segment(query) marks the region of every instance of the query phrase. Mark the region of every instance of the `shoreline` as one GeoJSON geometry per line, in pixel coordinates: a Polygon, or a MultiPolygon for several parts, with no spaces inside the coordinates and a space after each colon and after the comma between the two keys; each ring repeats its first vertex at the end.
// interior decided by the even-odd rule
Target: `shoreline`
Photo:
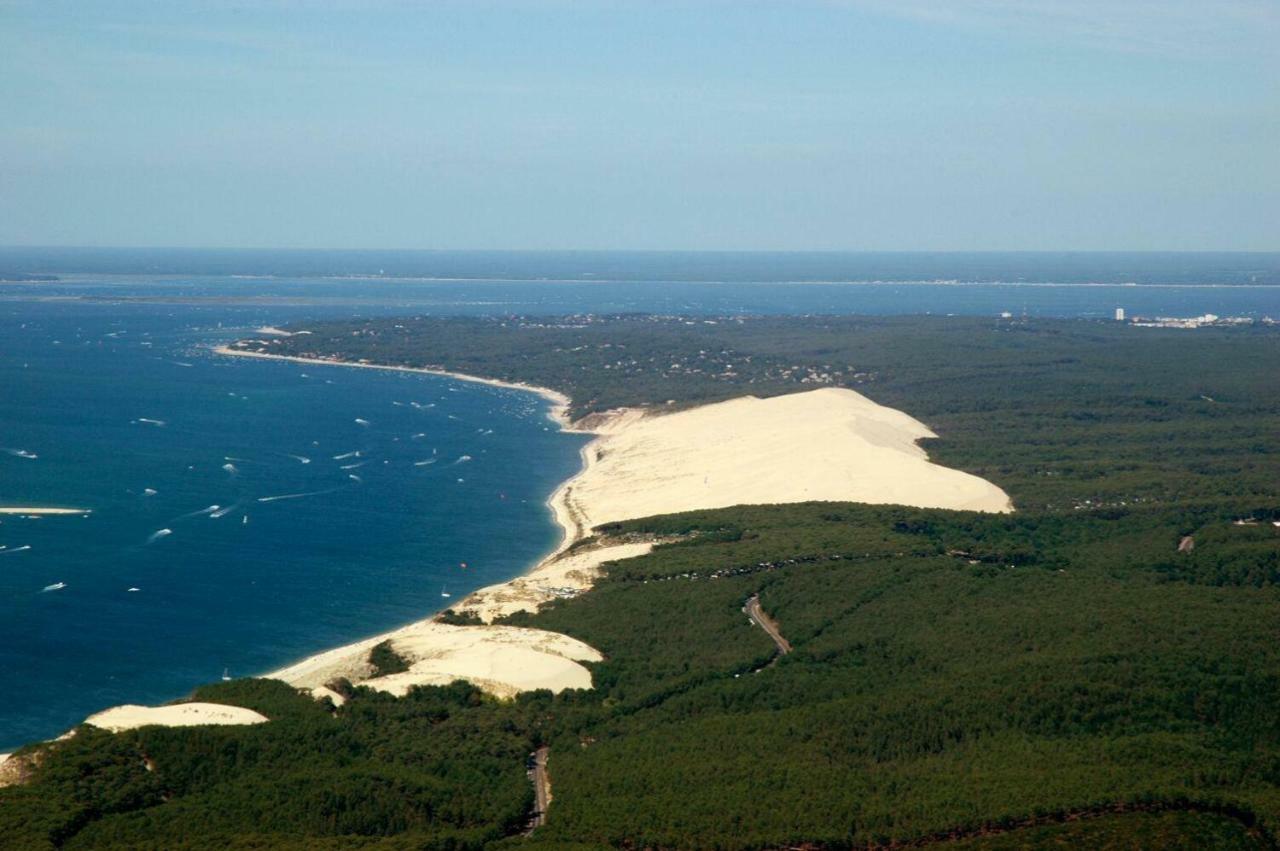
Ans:
{"type": "MultiPolygon", "coordinates": [[[[595,436],[580,449],[581,465],[545,501],[562,533],[560,543],[519,576],[476,590],[463,599],[404,627],[314,655],[265,675],[335,697],[325,684],[339,676],[381,687],[366,658],[372,645],[390,640],[412,660],[437,658],[436,649],[455,640],[441,631],[514,630],[492,624],[494,620],[518,611],[535,611],[543,602],[577,595],[591,588],[605,563],[642,555],[653,549],[654,541],[578,546],[601,523],[665,513],[749,504],[846,501],[999,512],[1014,510],[1005,492],[979,477],[931,463],[917,441],[935,436],[931,429],[904,412],[882,406],[848,388],[826,388],[762,399],[750,396],[674,411],[629,407],[569,420],[569,396],[549,388],[432,369],[250,352],[219,346],[215,353],[322,366],[340,366],[422,373],[536,393],[553,403],[548,415],[564,431],[595,436]],[[483,626],[447,626],[436,619],[446,610],[477,617],[483,626]],[[742,464],[744,456],[758,459],[749,467],[742,464]]],[[[495,666],[491,657],[477,674],[462,657],[455,660],[458,675],[498,695],[523,690],[513,682],[499,683],[484,674],[495,666]]],[[[567,687],[591,687],[589,672],[577,666],[560,680],[567,687]]],[[[567,658],[584,661],[600,654],[584,645],[567,658]]],[[[401,691],[399,681],[385,685],[401,691]]]]}
{"type": "MultiPolygon", "coordinates": [[[[584,591],[592,584],[603,562],[643,554],[653,547],[649,543],[590,548],[586,553],[566,553],[589,534],[590,527],[577,517],[570,503],[573,483],[593,467],[599,436],[579,448],[581,466],[544,501],[561,531],[560,542],[523,572],[503,582],[476,589],[459,601],[400,627],[310,655],[259,676],[281,680],[338,703],[343,700],[326,684],[341,677],[400,695],[415,684],[442,684],[462,678],[493,694],[506,698],[530,688],[591,688],[591,677],[580,661],[599,661],[602,657],[595,649],[560,634],[538,630],[492,625],[494,619],[514,611],[530,610],[557,596],[584,591]],[[382,641],[394,641],[397,651],[413,660],[410,672],[378,678],[367,663],[368,650],[382,641]],[[459,626],[440,623],[439,616],[448,610],[479,616],[483,625],[459,626]]],[[[565,433],[596,434],[595,426],[610,421],[611,415],[596,416],[590,426],[569,420],[570,398],[564,393],[542,386],[487,378],[445,370],[251,352],[220,345],[212,348],[214,354],[322,366],[374,369],[424,374],[536,394],[552,404],[546,415],[565,433]]]]}
{"type": "MultiPolygon", "coordinates": [[[[917,441],[936,436],[928,427],[900,410],[884,407],[848,388],[824,388],[765,398],[747,396],[676,411],[642,407],[616,409],[570,421],[568,395],[542,386],[480,377],[446,370],[252,352],[221,345],[211,348],[215,354],[312,365],[413,372],[537,394],[552,404],[546,415],[565,432],[594,435],[579,451],[582,466],[545,500],[562,533],[560,543],[517,577],[476,590],[461,600],[400,627],[318,652],[256,677],[276,679],[340,706],[346,700],[332,686],[343,680],[400,696],[417,685],[445,685],[460,679],[502,699],[533,689],[592,689],[591,671],[581,663],[603,661],[600,651],[571,637],[545,630],[494,624],[501,617],[589,591],[607,563],[644,555],[660,542],[655,539],[586,543],[592,529],[602,523],[680,511],[817,501],[847,501],[1002,513],[1015,510],[1005,493],[983,478],[932,463],[917,441]],[[409,666],[401,673],[381,675],[368,660],[372,647],[387,641],[409,666]],[[442,622],[440,615],[449,610],[472,621],[463,625],[442,622]]],[[[129,707],[129,716],[150,724],[165,715],[143,707],[129,707]]],[[[113,717],[109,708],[89,719],[113,717]]]]}
{"type": "Polygon", "coordinates": [[[550,388],[521,382],[513,382],[487,378],[441,369],[369,363],[320,358],[311,358],[238,350],[225,345],[212,346],[212,352],[219,355],[327,366],[334,366],[404,372],[432,375],[501,388],[518,390],[535,393],[551,402],[553,406],[547,417],[560,424],[563,431],[578,432],[568,415],[571,399],[565,394],[550,388]]]}

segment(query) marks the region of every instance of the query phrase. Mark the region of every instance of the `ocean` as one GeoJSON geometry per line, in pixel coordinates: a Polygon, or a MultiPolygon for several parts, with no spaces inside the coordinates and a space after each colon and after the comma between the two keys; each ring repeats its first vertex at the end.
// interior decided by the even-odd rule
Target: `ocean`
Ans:
{"type": "Polygon", "coordinates": [[[59,281],[0,284],[0,504],[91,508],[88,516],[0,517],[0,664],[13,695],[0,706],[0,750],[59,734],[93,712],[116,704],[171,701],[224,674],[246,677],[425,616],[477,588],[521,573],[560,540],[544,500],[577,468],[583,436],[560,433],[547,418],[548,403],[534,394],[423,375],[225,358],[210,349],[260,326],[355,315],[661,312],[666,313],[823,313],[991,315],[1005,310],[1038,316],[1107,317],[1119,306],[1132,315],[1280,315],[1280,255],[1159,255],[1143,266],[1140,255],[1047,257],[968,255],[942,256],[831,256],[751,255],[551,255],[334,252],[151,252],[0,249],[0,274],[56,274],[59,281]]]}

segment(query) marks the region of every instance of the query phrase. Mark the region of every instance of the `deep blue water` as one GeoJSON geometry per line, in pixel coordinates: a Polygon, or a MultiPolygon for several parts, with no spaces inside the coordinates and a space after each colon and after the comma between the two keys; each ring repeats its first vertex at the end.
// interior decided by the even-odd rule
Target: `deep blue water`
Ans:
{"type": "MultiPolygon", "coordinates": [[[[1066,285],[984,284],[835,284],[654,280],[362,280],[86,273],[69,267],[28,267],[65,276],[54,284],[0,284],[0,449],[0,505],[60,505],[93,508],[89,518],[0,519],[0,666],[15,697],[0,704],[0,749],[57,734],[98,709],[124,702],[159,702],[181,696],[229,668],[234,676],[264,672],[306,655],[417,619],[441,607],[443,587],[458,596],[523,571],[558,539],[544,500],[578,465],[579,436],[561,434],[545,419],[546,404],[534,395],[427,376],[220,358],[208,347],[262,325],[329,317],[407,313],[538,313],[644,311],[702,313],[993,314],[1005,309],[1040,316],[1108,317],[1117,305],[1134,314],[1280,315],[1280,289],[1275,286],[1066,285]]],[[[590,265],[645,271],[615,256],[590,265]]],[[[1266,255],[1230,267],[1265,266],[1266,255]]]]}
{"type": "Polygon", "coordinates": [[[237,676],[263,672],[310,653],[408,622],[442,607],[444,587],[456,596],[521,572],[559,540],[544,499],[577,468],[580,437],[558,433],[546,417],[547,405],[533,394],[410,374],[218,358],[202,346],[249,327],[242,309],[41,302],[0,304],[0,448],[1,505],[92,507],[90,517],[0,518],[0,662],[15,697],[0,704],[0,749],[59,733],[97,709],[123,702],[153,702],[176,698],[230,670],[237,676]]]}

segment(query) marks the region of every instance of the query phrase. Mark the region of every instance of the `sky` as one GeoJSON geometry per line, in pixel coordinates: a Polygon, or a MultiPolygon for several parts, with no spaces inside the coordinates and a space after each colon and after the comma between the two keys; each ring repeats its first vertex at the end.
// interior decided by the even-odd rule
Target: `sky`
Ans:
{"type": "Polygon", "coordinates": [[[257,0],[253,2],[0,0],[0,245],[503,249],[961,250],[1278,250],[1280,236],[1280,1],[1272,0],[425,0],[257,0]]]}

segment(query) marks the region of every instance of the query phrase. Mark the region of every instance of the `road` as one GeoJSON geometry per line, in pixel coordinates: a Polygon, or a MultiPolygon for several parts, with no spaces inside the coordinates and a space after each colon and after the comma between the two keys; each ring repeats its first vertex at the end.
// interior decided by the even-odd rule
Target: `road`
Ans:
{"type": "Polygon", "coordinates": [[[761,608],[758,595],[752,595],[747,601],[743,608],[744,613],[767,633],[777,646],[780,655],[785,655],[791,652],[792,648],[790,644],[780,632],[778,626],[761,608]]]}
{"type": "Polygon", "coordinates": [[[526,835],[545,823],[547,810],[550,800],[550,788],[546,768],[549,749],[545,746],[538,749],[533,756],[533,764],[529,774],[535,791],[535,799],[534,808],[526,835]]]}

